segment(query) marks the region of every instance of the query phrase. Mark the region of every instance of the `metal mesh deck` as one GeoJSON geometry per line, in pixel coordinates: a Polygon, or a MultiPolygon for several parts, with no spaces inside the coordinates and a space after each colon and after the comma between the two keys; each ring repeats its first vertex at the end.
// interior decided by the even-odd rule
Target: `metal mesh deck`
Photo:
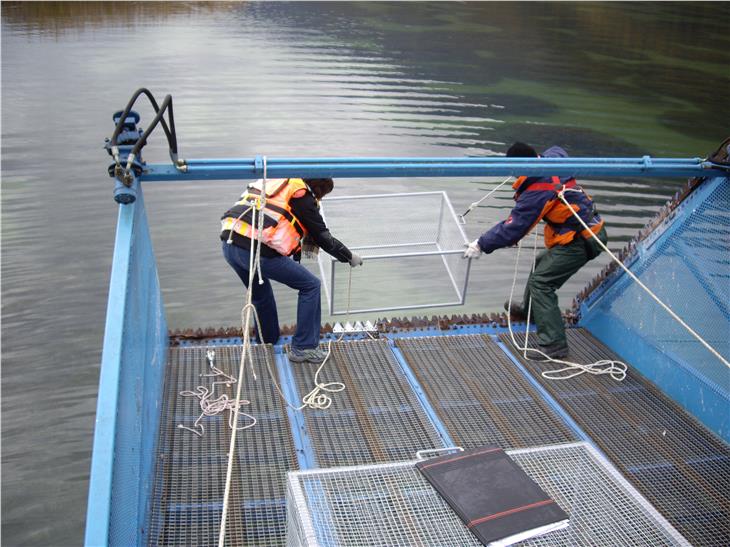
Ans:
{"type": "Polygon", "coordinates": [[[519,370],[493,341],[486,335],[465,335],[399,339],[396,343],[413,371],[439,417],[445,425],[449,434],[457,445],[467,449],[494,443],[503,448],[518,448],[578,440],[576,436],[553,411],[519,370]]]}
{"type": "MultiPolygon", "coordinates": [[[[288,475],[288,545],[329,546],[406,546],[481,545],[414,466],[414,461],[394,464],[295,472],[288,475]]],[[[618,473],[614,468],[585,443],[509,451],[510,456],[570,515],[570,527],[528,541],[520,545],[679,545],[687,543],[618,473]]]]}
{"type": "MultiPolygon", "coordinates": [[[[165,388],[150,525],[149,541],[151,545],[217,545],[224,492],[228,451],[231,431],[228,426],[228,413],[204,419],[205,435],[201,438],[188,431],[176,428],[180,422],[191,427],[200,412],[197,398],[179,396],[180,391],[193,390],[199,385],[210,385],[211,379],[198,377],[202,373],[207,373],[206,347],[170,348],[165,388]]],[[[297,467],[287,414],[266,370],[266,358],[273,360],[272,347],[258,345],[254,350],[255,369],[259,381],[252,380],[248,366],[241,396],[252,402],[242,410],[258,418],[255,427],[238,432],[228,519],[226,545],[282,545],[285,539],[285,488],[286,472],[297,467]]],[[[240,346],[215,347],[217,367],[235,377],[238,373],[240,346]]],[[[230,397],[235,397],[234,386],[228,388],[218,385],[215,394],[227,392],[230,397]]]]}
{"type": "MultiPolygon", "coordinates": [[[[539,372],[554,367],[521,359],[530,371],[548,390],[618,467],[676,528],[695,545],[726,545],[730,537],[730,448],[706,429],[631,368],[624,382],[618,383],[608,378],[584,375],[565,381],[550,381],[541,377],[539,372]]],[[[568,338],[571,349],[569,359],[589,363],[604,358],[616,358],[610,351],[583,329],[568,329],[568,338]]],[[[523,344],[524,336],[517,336],[518,342],[523,344]]],[[[502,339],[510,346],[508,334],[502,339]]]]}
{"type": "MultiPolygon", "coordinates": [[[[327,410],[305,410],[304,416],[318,466],[324,467],[365,464],[412,459],[418,450],[444,446],[440,438],[422,408],[388,346],[384,340],[332,343],[332,356],[320,374],[320,382],[340,381],[346,385],[346,390],[333,394],[333,405],[327,410]]],[[[317,364],[293,364],[292,369],[299,394],[303,395],[312,389],[317,364]]]]}

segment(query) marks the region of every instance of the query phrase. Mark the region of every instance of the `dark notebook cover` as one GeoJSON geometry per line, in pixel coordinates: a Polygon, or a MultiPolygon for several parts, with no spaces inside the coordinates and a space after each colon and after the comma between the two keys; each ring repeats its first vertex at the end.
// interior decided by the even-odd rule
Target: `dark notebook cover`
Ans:
{"type": "Polygon", "coordinates": [[[506,544],[510,544],[512,539],[519,541],[556,529],[567,526],[568,516],[500,447],[483,447],[416,463],[419,470],[484,545],[506,539],[506,544]]]}

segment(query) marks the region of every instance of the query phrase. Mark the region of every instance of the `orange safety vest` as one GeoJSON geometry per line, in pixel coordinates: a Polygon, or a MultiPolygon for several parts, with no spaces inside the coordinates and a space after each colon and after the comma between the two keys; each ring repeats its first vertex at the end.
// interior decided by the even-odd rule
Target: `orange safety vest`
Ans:
{"type": "Polygon", "coordinates": [[[232,232],[251,239],[259,239],[259,233],[258,229],[254,231],[252,225],[252,213],[249,209],[252,205],[256,206],[259,214],[263,213],[264,226],[261,235],[260,241],[277,252],[285,256],[289,256],[300,249],[303,237],[307,234],[307,230],[294,215],[290,206],[290,201],[294,195],[302,190],[308,190],[308,186],[302,179],[296,178],[289,179],[267,179],[266,184],[266,201],[264,207],[260,209],[262,201],[263,183],[262,179],[250,184],[238,202],[224,214],[221,220],[222,232],[232,232]]]}
{"type": "MultiPolygon", "coordinates": [[[[587,241],[592,238],[591,233],[598,234],[605,223],[595,211],[592,198],[571,178],[564,185],[559,177],[550,177],[550,182],[542,181],[531,184],[526,191],[533,192],[554,191],[556,195],[545,204],[538,218],[532,226],[530,230],[541,220],[545,220],[544,239],[546,247],[550,248],[557,245],[566,245],[572,242],[578,234],[587,241]],[[570,204],[570,208],[578,214],[588,226],[589,230],[584,229],[574,217],[572,211],[556,196],[563,188],[574,189],[579,192],[566,192],[565,197],[570,204]]],[[[514,190],[518,189],[527,177],[519,177],[513,185],[514,190]]]]}

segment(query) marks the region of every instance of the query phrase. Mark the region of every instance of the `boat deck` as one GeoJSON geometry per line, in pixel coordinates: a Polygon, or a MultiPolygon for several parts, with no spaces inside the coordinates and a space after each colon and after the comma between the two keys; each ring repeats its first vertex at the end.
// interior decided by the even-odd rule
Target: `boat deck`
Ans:
{"type": "MultiPolygon", "coordinates": [[[[255,427],[238,432],[226,545],[285,545],[287,528],[286,491],[287,471],[366,465],[413,460],[418,450],[454,446],[473,448],[492,443],[509,450],[586,441],[597,448],[670,524],[693,545],[725,545],[730,535],[730,448],[630,367],[626,380],[619,383],[609,378],[583,375],[566,381],[547,381],[539,375],[546,365],[522,360],[504,336],[492,333],[410,336],[332,342],[332,358],[320,375],[321,382],[342,381],[347,389],[334,395],[330,409],[298,412],[286,407],[274,384],[275,380],[293,404],[311,389],[316,365],[290,365],[282,346],[254,346],[255,380],[247,364],[242,396],[252,402],[242,410],[257,418],[255,427]]],[[[204,418],[205,433],[201,438],[177,425],[191,426],[199,414],[198,400],[178,393],[211,383],[205,351],[212,345],[216,353],[216,366],[236,377],[240,358],[240,339],[194,341],[171,347],[167,369],[148,539],[151,545],[217,545],[230,436],[228,414],[204,418]]],[[[588,362],[616,356],[583,329],[570,329],[571,357],[588,362]]],[[[570,525],[586,544],[611,545],[617,538],[596,526],[592,536],[588,510],[583,520],[570,525]]],[[[643,544],[666,544],[664,535],[647,535],[643,544]]],[[[235,396],[234,386],[218,385],[215,392],[235,396]]]]}

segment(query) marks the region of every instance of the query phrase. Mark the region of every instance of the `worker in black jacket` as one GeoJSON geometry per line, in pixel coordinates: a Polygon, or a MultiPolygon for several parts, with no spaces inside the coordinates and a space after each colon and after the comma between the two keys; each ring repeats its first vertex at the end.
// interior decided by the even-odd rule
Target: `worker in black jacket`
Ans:
{"type": "Polygon", "coordinates": [[[309,179],[268,179],[265,184],[263,180],[250,184],[238,202],[222,216],[223,253],[226,260],[248,288],[251,242],[253,237],[261,242],[260,261],[263,284],[259,284],[258,273],[253,274],[252,299],[261,323],[261,331],[256,336],[265,343],[276,343],[280,335],[278,316],[270,280],[275,280],[299,291],[297,310],[297,323],[289,354],[289,361],[322,363],[326,355],[318,348],[321,318],[320,280],[298,262],[304,239],[305,245],[320,248],[341,262],[349,262],[352,268],[362,264],[362,259],[331,235],[318,209],[318,200],[333,190],[334,184],[331,178],[309,179]],[[263,200],[266,195],[263,210],[263,227],[260,238],[258,227],[252,227],[252,203],[263,200]]]}

